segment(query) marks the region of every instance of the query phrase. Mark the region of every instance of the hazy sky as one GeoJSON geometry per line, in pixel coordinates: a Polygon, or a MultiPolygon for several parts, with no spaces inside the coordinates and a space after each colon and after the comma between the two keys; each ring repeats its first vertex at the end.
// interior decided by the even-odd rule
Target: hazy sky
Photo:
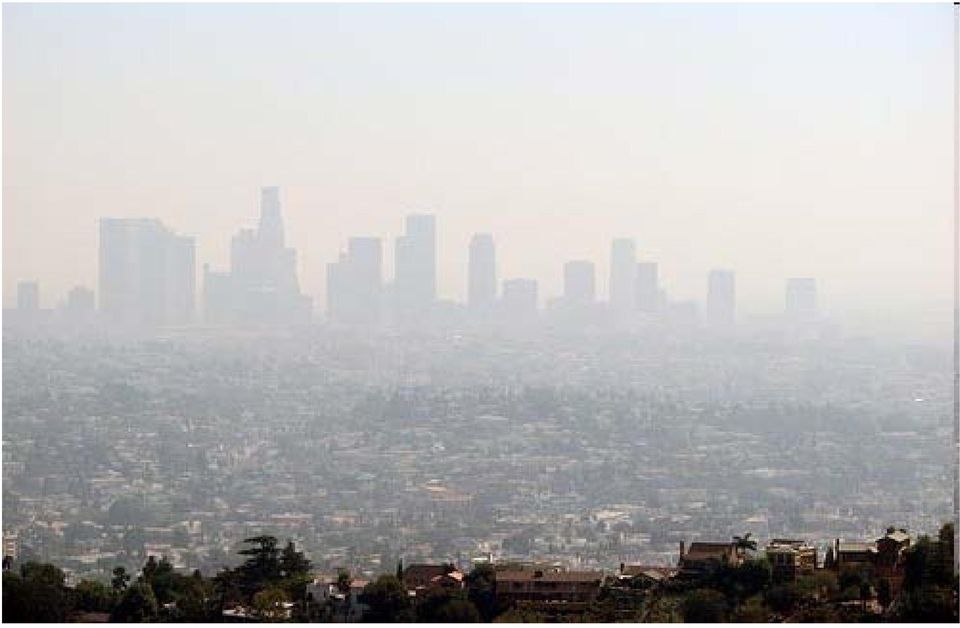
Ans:
{"type": "Polygon", "coordinates": [[[761,314],[782,309],[785,276],[817,276],[826,310],[878,320],[943,325],[951,318],[952,21],[950,4],[898,6],[436,5],[220,5],[3,5],[3,283],[8,305],[18,279],[39,279],[43,306],[53,306],[73,284],[96,285],[97,219],[101,216],[157,216],[175,230],[198,238],[198,265],[226,266],[232,233],[257,219],[259,185],[282,185],[289,242],[298,249],[301,287],[323,305],[325,267],[353,234],[385,237],[388,277],[392,274],[393,241],[409,211],[438,215],[441,297],[464,298],[468,238],[477,230],[495,234],[501,279],[527,275],[539,279],[543,296],[559,293],[564,259],[589,258],[597,263],[599,293],[606,294],[610,239],[635,236],[642,259],[656,260],[671,297],[702,300],[710,267],[736,269],[740,312],[761,314]]]}

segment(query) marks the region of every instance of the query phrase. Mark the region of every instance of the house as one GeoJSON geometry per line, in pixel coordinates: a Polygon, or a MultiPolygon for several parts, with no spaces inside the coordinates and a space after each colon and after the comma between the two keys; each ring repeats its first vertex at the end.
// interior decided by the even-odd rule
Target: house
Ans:
{"type": "Polygon", "coordinates": [[[848,568],[856,568],[869,566],[873,564],[875,555],[877,551],[875,543],[856,541],[848,541],[836,539],[834,545],[834,568],[838,571],[848,568]]]}
{"type": "Polygon", "coordinates": [[[680,555],[678,565],[681,577],[696,577],[717,566],[722,565],[739,566],[743,561],[743,555],[732,542],[719,543],[701,542],[691,543],[689,550],[685,550],[685,544],[681,540],[680,547],[680,555]]]}
{"type": "Polygon", "coordinates": [[[451,564],[415,564],[407,567],[403,572],[403,583],[406,589],[411,592],[424,591],[437,587],[450,588],[463,588],[465,579],[464,574],[451,564]]]}
{"type": "Polygon", "coordinates": [[[521,569],[508,571],[497,571],[495,577],[495,594],[498,603],[507,606],[539,606],[562,611],[566,607],[580,609],[598,598],[604,573],[597,571],[572,571],[533,569],[521,569]]]}
{"type": "Polygon", "coordinates": [[[635,565],[629,565],[621,564],[619,572],[616,577],[617,582],[621,584],[627,584],[633,588],[640,588],[645,589],[673,578],[679,573],[679,569],[674,567],[635,565]]]}
{"type": "Polygon", "coordinates": [[[766,556],[772,567],[774,579],[780,581],[795,580],[798,576],[811,574],[815,571],[817,563],[817,551],[815,547],[802,540],[792,539],[772,539],[765,549],[766,556]]]}

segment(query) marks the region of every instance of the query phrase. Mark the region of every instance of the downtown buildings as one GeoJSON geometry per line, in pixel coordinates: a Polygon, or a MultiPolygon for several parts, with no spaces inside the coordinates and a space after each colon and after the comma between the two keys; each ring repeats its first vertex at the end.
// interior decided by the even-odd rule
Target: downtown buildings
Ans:
{"type": "Polygon", "coordinates": [[[100,310],[109,323],[125,327],[156,326],[183,326],[194,322],[195,306],[195,244],[192,238],[177,235],[157,220],[105,218],[100,223],[99,280],[100,310]]]}
{"type": "Polygon", "coordinates": [[[278,187],[264,187],[261,192],[261,214],[257,229],[241,229],[231,241],[230,272],[212,272],[204,266],[204,312],[206,322],[215,324],[274,325],[308,322],[310,314],[310,300],[300,293],[296,269],[296,250],[285,246],[285,235],[278,187]]]}
{"type": "MultiPolygon", "coordinates": [[[[562,286],[558,298],[551,298],[534,278],[501,277],[494,234],[476,233],[462,245],[468,250],[463,303],[456,303],[439,297],[439,237],[437,216],[425,213],[406,215],[403,233],[395,238],[393,252],[384,237],[349,237],[337,259],[326,264],[325,320],[335,325],[381,329],[450,329],[462,326],[482,328],[544,325],[548,328],[632,330],[668,326],[686,330],[701,326],[700,305],[694,300],[668,300],[662,281],[660,264],[639,252],[635,239],[622,237],[611,240],[607,284],[601,286],[597,266],[589,259],[558,262],[562,286]],[[393,256],[392,278],[384,263],[393,256]]],[[[260,216],[255,227],[240,229],[231,240],[229,266],[221,271],[204,264],[199,287],[196,276],[196,246],[192,238],[179,235],[157,220],[104,218],[101,222],[98,313],[104,322],[144,328],[193,325],[284,328],[313,321],[311,299],[300,290],[297,250],[288,245],[279,187],[261,189],[260,216]]],[[[707,279],[704,322],[711,331],[736,328],[736,290],[733,270],[712,270],[707,279]]],[[[817,290],[813,278],[788,279],[783,321],[793,324],[818,321],[817,290]]],[[[35,282],[21,282],[16,320],[33,321],[29,312],[39,310],[40,286],[35,282]]],[[[68,296],[60,307],[69,312],[86,312],[91,292],[83,288],[68,296]]]]}

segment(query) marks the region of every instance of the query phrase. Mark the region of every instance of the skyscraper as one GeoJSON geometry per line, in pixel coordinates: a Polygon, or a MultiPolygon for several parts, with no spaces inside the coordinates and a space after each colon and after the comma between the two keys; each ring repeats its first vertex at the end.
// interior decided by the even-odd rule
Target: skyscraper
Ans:
{"type": "Polygon", "coordinates": [[[17,285],[17,309],[21,312],[31,313],[39,310],[39,284],[35,281],[20,281],[17,285]]]}
{"type": "Polygon", "coordinates": [[[786,315],[789,320],[796,322],[807,322],[816,319],[818,310],[817,301],[816,279],[810,278],[789,278],[786,282],[785,307],[786,315]]]}
{"type": "Polygon", "coordinates": [[[205,312],[208,323],[277,324],[303,321],[309,318],[310,300],[300,293],[296,269],[297,250],[285,246],[284,222],[282,216],[279,187],[266,187],[261,190],[261,211],[257,229],[241,229],[231,240],[230,273],[212,272],[205,268],[204,285],[205,312]]]}
{"type": "Polygon", "coordinates": [[[436,249],[435,216],[426,214],[414,214],[406,217],[405,234],[396,239],[395,258],[395,277],[394,288],[397,306],[402,316],[424,312],[434,304],[436,297],[436,249]]]}
{"type": "Polygon", "coordinates": [[[619,238],[613,240],[611,247],[609,297],[610,308],[617,313],[631,312],[635,309],[636,281],[636,247],[633,239],[619,238]]]}
{"type": "Polygon", "coordinates": [[[382,247],[380,238],[366,237],[354,237],[349,239],[347,252],[341,254],[339,260],[327,266],[327,314],[330,319],[342,323],[368,325],[380,322],[381,311],[382,285],[382,247]]]}
{"type": "Polygon", "coordinates": [[[658,265],[654,262],[641,262],[636,265],[635,290],[636,307],[639,311],[647,313],[653,313],[659,311],[660,301],[660,290],[658,280],[658,265]]]}
{"type": "Polygon", "coordinates": [[[595,300],[595,272],[593,263],[585,260],[568,261],[564,266],[564,303],[569,306],[583,306],[593,304],[595,300]]]}
{"type": "Polygon", "coordinates": [[[471,310],[479,312],[490,311],[496,301],[496,270],[495,247],[492,235],[479,232],[472,237],[469,248],[468,287],[468,304],[471,310]]]}
{"type": "Polygon", "coordinates": [[[538,283],[535,279],[517,278],[503,281],[501,302],[503,311],[508,321],[527,319],[536,315],[538,308],[538,283]]]}
{"type": "Polygon", "coordinates": [[[735,276],[732,270],[713,270],[709,273],[707,295],[707,316],[708,324],[717,328],[733,327],[735,320],[735,276]]]}
{"type": "Polygon", "coordinates": [[[92,313],[95,308],[95,300],[93,291],[83,286],[75,286],[68,293],[65,304],[65,308],[72,313],[92,313]]]}
{"type": "Polygon", "coordinates": [[[108,320],[114,323],[135,326],[156,326],[183,325],[192,322],[195,305],[195,246],[194,239],[176,235],[155,219],[123,219],[103,218],[100,223],[99,279],[100,309],[108,320]]]}

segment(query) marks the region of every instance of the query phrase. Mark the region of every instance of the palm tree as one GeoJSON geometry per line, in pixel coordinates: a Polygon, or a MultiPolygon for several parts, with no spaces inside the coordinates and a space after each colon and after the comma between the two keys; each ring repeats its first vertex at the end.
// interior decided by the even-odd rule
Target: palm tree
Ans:
{"type": "Polygon", "coordinates": [[[749,551],[756,551],[758,547],[757,542],[751,539],[752,533],[748,532],[741,536],[733,536],[733,545],[737,556],[740,557],[749,551]]]}

